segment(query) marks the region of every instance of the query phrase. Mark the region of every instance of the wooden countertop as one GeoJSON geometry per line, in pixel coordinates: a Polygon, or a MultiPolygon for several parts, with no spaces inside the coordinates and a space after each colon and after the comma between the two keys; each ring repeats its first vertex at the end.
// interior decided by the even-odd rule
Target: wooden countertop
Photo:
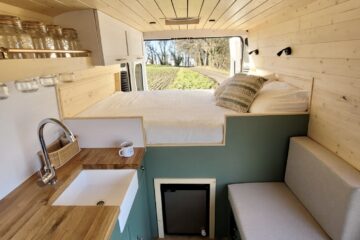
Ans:
{"type": "Polygon", "coordinates": [[[56,185],[44,185],[39,182],[39,178],[36,173],[28,179],[4,198],[0,202],[0,239],[105,239],[109,239],[117,220],[119,213],[119,206],[51,206],[52,202],[62,193],[71,182],[80,172],[84,168],[98,169],[125,168],[132,168],[137,169],[141,166],[145,150],[144,148],[135,148],[135,153],[133,157],[129,158],[122,158],[117,155],[118,149],[84,149],[72,159],[62,167],[56,171],[58,180],[56,185]]]}

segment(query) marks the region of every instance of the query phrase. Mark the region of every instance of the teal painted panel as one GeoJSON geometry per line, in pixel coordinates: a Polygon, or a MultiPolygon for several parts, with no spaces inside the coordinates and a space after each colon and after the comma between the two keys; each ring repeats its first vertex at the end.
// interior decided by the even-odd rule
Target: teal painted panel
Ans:
{"type": "Polygon", "coordinates": [[[226,146],[200,147],[148,147],[145,157],[146,161],[146,171],[148,198],[153,237],[157,237],[157,223],[153,180],[156,178],[216,178],[217,183],[216,192],[216,226],[215,230],[217,238],[223,237],[228,235],[228,225],[230,209],[227,198],[227,185],[232,183],[249,182],[283,181],[284,176],[289,140],[290,136],[303,136],[307,134],[308,119],[308,115],[294,115],[290,116],[267,116],[245,117],[231,117],[227,119],[227,125],[226,146]]]}
{"type": "Polygon", "coordinates": [[[120,230],[119,223],[117,222],[112,234],[111,240],[148,240],[152,239],[151,225],[150,222],[149,207],[147,199],[147,186],[145,183],[146,179],[145,175],[145,171],[141,170],[138,170],[138,175],[139,187],[126,223],[124,230],[121,233],[120,230]]]}
{"type": "Polygon", "coordinates": [[[146,179],[145,176],[145,172],[141,170],[138,171],[139,181],[139,188],[136,197],[134,201],[133,206],[128,219],[127,225],[129,228],[130,238],[134,240],[148,240],[152,239],[151,226],[150,221],[149,208],[147,198],[147,187],[145,183],[146,179]]]}
{"type": "Polygon", "coordinates": [[[111,240],[120,240],[121,238],[121,234],[118,220],[117,223],[115,225],[111,238],[111,240]]]}

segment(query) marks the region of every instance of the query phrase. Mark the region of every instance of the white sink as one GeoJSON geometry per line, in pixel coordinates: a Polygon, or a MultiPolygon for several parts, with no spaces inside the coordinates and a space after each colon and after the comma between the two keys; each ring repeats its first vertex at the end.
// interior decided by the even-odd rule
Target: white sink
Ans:
{"type": "Polygon", "coordinates": [[[138,182],[137,171],[133,169],[120,169],[114,170],[82,170],[80,173],[65,190],[55,201],[52,205],[95,206],[101,201],[103,201],[105,206],[120,206],[120,214],[118,218],[121,232],[123,231],[133,203],[138,189],[138,182]]]}

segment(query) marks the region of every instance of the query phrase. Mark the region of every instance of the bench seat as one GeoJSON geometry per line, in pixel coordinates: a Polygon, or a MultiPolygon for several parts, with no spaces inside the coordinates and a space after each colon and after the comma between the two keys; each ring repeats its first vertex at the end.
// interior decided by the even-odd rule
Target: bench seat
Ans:
{"type": "Polygon", "coordinates": [[[297,198],[294,196],[285,183],[279,182],[271,182],[267,183],[251,183],[235,184],[229,185],[229,199],[235,218],[236,223],[239,228],[243,240],[298,240],[308,239],[315,240],[319,240],[330,239],[297,198]]]}

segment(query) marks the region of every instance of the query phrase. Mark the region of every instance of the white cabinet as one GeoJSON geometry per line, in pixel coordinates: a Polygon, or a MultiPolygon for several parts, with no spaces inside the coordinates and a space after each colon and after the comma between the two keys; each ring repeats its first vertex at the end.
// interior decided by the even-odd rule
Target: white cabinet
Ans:
{"type": "Polygon", "coordinates": [[[143,36],[142,32],[136,30],[116,19],[97,10],[91,9],[83,10],[64,13],[55,17],[54,22],[64,27],[71,27],[76,29],[78,33],[80,42],[83,49],[89,49],[92,53],[92,57],[94,65],[110,65],[122,62],[132,61],[134,59],[139,59],[143,57],[143,36]]]}
{"type": "Polygon", "coordinates": [[[126,60],[129,55],[129,51],[128,51],[126,35],[127,35],[127,30],[123,23],[101,12],[96,11],[98,21],[100,36],[103,58],[104,58],[104,64],[107,65],[115,64],[122,61],[126,60]]]}
{"type": "Polygon", "coordinates": [[[141,32],[131,29],[128,31],[127,32],[127,41],[128,45],[129,57],[133,59],[142,59],[144,54],[143,53],[143,35],[141,32]]]}

